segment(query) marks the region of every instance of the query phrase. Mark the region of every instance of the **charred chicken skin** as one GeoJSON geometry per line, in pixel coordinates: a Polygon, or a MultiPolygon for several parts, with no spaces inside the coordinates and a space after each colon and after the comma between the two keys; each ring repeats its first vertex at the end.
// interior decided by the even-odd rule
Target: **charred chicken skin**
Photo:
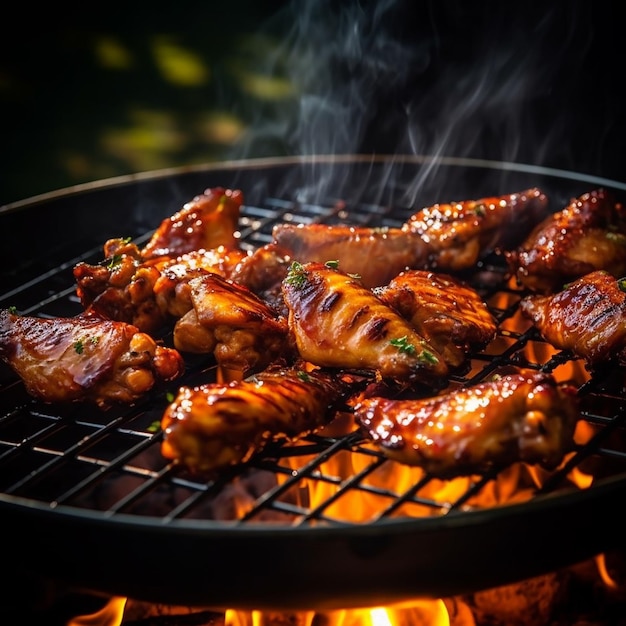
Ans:
{"type": "Polygon", "coordinates": [[[195,387],[182,386],[177,396],[165,411],[161,424],[164,434],[162,452],[164,456],[185,466],[192,472],[211,472],[246,460],[269,441],[279,439],[291,439],[314,431],[332,420],[337,407],[355,387],[341,376],[307,368],[273,366],[247,379],[226,384],[211,383],[195,387]]]}
{"type": "Polygon", "coordinates": [[[460,280],[449,275],[423,270],[408,270],[399,274],[387,285],[373,290],[376,296],[385,304],[398,311],[402,317],[408,320],[417,332],[428,340],[443,357],[449,366],[457,367],[464,363],[468,349],[472,347],[482,348],[495,337],[497,328],[496,321],[478,293],[472,288],[460,280]]]}
{"type": "Polygon", "coordinates": [[[365,398],[354,406],[354,417],[364,431],[386,456],[404,464],[420,467],[436,477],[446,478],[483,472],[492,467],[501,467],[520,461],[553,469],[562,461],[564,455],[572,449],[574,430],[580,414],[575,389],[558,383],[549,375],[540,373],[513,374],[430,398],[413,400],[399,400],[376,397],[365,398]]]}
{"type": "Polygon", "coordinates": [[[551,295],[530,295],[523,298],[520,303],[520,310],[527,318],[531,319],[543,338],[558,349],[569,350],[593,367],[603,362],[615,361],[626,365],[626,282],[622,279],[617,279],[607,271],[597,270],[582,277],[570,284],[561,292],[551,295]]]}
{"type": "Polygon", "coordinates": [[[285,357],[293,351],[289,338],[287,320],[278,317],[270,306],[245,287],[227,280],[217,274],[207,274],[189,281],[189,288],[193,308],[176,323],[174,330],[174,345],[180,352],[213,353],[218,363],[228,369],[246,372],[262,369],[280,356],[285,357]]]}
{"type": "Polygon", "coordinates": [[[512,271],[520,284],[537,293],[548,294],[560,291],[565,284],[595,270],[607,270],[617,278],[626,274],[626,210],[607,190],[598,189],[574,199],[562,210],[547,217],[535,227],[528,237],[518,249],[506,253],[507,260],[512,271]]]}
{"type": "Polygon", "coordinates": [[[548,204],[547,196],[538,188],[533,188],[521,192],[492,197],[451,203],[441,203],[426,207],[411,216],[403,226],[406,231],[419,235],[429,247],[429,263],[420,269],[436,269],[443,272],[452,272],[466,270],[474,267],[477,261],[487,253],[499,249],[508,249],[519,244],[521,240],[537,222],[545,216],[548,204]]]}
{"type": "Polygon", "coordinates": [[[48,319],[16,315],[3,309],[0,313],[0,358],[12,368],[22,380],[27,391],[33,396],[47,403],[81,401],[94,403],[102,407],[117,403],[132,404],[158,383],[176,379],[183,373],[184,363],[180,354],[174,349],[159,346],[151,337],[129,324],[102,319],[91,315],[82,315],[71,318],[54,318],[48,319]]]}
{"type": "Polygon", "coordinates": [[[162,221],[148,243],[141,251],[141,256],[145,260],[161,257],[176,257],[195,250],[216,248],[222,246],[229,248],[238,248],[237,232],[241,206],[243,202],[243,193],[239,190],[226,189],[222,187],[208,188],[204,193],[195,197],[184,205],[181,210],[162,221]]]}
{"type": "Polygon", "coordinates": [[[290,330],[294,336],[298,351],[303,359],[319,366],[352,369],[373,369],[384,378],[411,381],[434,383],[448,374],[448,368],[444,359],[433,346],[393,309],[382,302],[355,277],[342,271],[333,263],[294,263],[283,283],[283,293],[289,312],[288,321],[290,330]]]}

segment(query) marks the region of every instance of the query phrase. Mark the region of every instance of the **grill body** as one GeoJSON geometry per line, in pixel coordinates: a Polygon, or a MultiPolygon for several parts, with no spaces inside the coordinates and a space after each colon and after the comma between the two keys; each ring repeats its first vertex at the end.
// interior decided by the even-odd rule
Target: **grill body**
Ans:
{"type": "MultiPolygon", "coordinates": [[[[169,604],[248,609],[326,609],[374,606],[421,597],[442,597],[497,586],[570,565],[609,549],[620,548],[626,516],[619,504],[626,494],[624,370],[610,367],[581,384],[582,418],[596,434],[523,502],[483,502],[481,496],[501,480],[503,471],[472,476],[454,496],[432,496],[435,478],[418,474],[409,484],[393,482],[393,464],[366,444],[359,434],[313,435],[291,445],[273,444],[245,464],[210,480],[187,475],[160,456],[161,434],[152,428],[166,405],[166,389],[133,406],[102,411],[80,405],[60,407],[42,405],[27,396],[19,381],[5,368],[0,370],[0,509],[6,532],[21,546],[17,571],[27,579],[41,578],[69,588],[169,604]],[[592,487],[575,488],[567,477],[576,469],[595,474],[592,487]],[[364,500],[368,511],[355,520],[349,511],[364,500]]],[[[347,222],[365,226],[400,226],[416,209],[430,204],[516,192],[536,186],[547,192],[553,212],[580,194],[602,185],[623,195],[626,185],[578,174],[505,163],[422,157],[335,157],[259,160],[166,171],[116,179],[41,196],[0,208],[2,267],[1,307],[15,306],[22,314],[50,316],[79,314],[71,268],[79,261],[99,262],[105,239],[129,236],[144,242],[161,221],[209,186],[240,188],[246,197],[240,225],[242,246],[252,248],[268,243],[275,223],[347,222]],[[51,238],[60,223],[64,236],[51,238]]],[[[469,371],[455,376],[454,384],[476,383],[496,373],[525,366],[552,371],[573,365],[567,353],[550,354],[541,361],[541,342],[531,328],[519,329],[513,324],[520,295],[509,286],[501,259],[492,254],[477,270],[474,280],[499,322],[497,346],[472,355],[469,371]]],[[[211,359],[192,359],[183,380],[172,387],[214,380],[216,368],[211,359]]]]}

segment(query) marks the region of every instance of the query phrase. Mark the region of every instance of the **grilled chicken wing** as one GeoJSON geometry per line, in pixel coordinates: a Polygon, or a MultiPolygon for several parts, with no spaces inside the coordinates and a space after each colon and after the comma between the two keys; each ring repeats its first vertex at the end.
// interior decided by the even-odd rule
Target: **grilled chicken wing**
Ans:
{"type": "Polygon", "coordinates": [[[604,362],[615,361],[626,365],[626,286],[623,279],[617,279],[607,271],[597,270],[582,277],[570,284],[561,292],[551,295],[528,295],[520,301],[520,310],[527,318],[531,319],[543,338],[557,348],[570,351],[587,362],[592,367],[604,362]]]}
{"type": "Polygon", "coordinates": [[[465,361],[467,352],[471,347],[482,348],[495,337],[497,326],[496,321],[478,293],[467,284],[449,275],[436,273],[424,270],[409,270],[399,274],[386,286],[376,288],[372,291],[382,302],[398,311],[402,317],[408,320],[417,332],[428,340],[443,357],[449,366],[458,367],[465,361]]]}
{"type": "Polygon", "coordinates": [[[271,307],[245,287],[227,280],[217,274],[207,274],[190,280],[188,284],[193,308],[176,323],[174,330],[174,345],[180,352],[213,353],[218,363],[228,369],[247,372],[264,368],[279,356],[293,353],[286,320],[278,317],[271,307]]]}
{"type": "Polygon", "coordinates": [[[212,471],[245,461],[270,440],[295,438],[311,432],[331,421],[339,404],[354,390],[352,381],[337,374],[314,370],[274,366],[242,381],[234,381],[228,384],[212,383],[194,387],[181,387],[177,396],[164,413],[161,426],[164,432],[163,455],[184,465],[193,472],[212,471]]]}
{"type": "Polygon", "coordinates": [[[517,193],[451,203],[439,203],[422,209],[410,217],[403,226],[406,231],[417,234],[425,241],[429,249],[429,263],[421,269],[436,269],[440,271],[459,271],[472,268],[480,258],[489,252],[499,249],[506,249],[519,244],[521,240],[538,221],[544,218],[548,203],[547,196],[536,187],[517,193]]]}
{"type": "Polygon", "coordinates": [[[92,402],[102,407],[115,403],[133,403],[160,382],[174,380],[184,372],[184,361],[176,350],[157,345],[154,340],[131,325],[102,319],[91,315],[82,315],[71,318],[56,318],[48,319],[16,315],[3,309],[0,313],[0,357],[20,376],[29,394],[45,402],[60,402],[81,401],[92,402]]]}
{"type": "Polygon", "coordinates": [[[275,226],[273,230],[273,239],[282,249],[286,250],[292,259],[301,262],[316,262],[323,263],[330,260],[337,260],[345,272],[358,274],[366,287],[373,287],[383,285],[407,267],[422,267],[427,264],[429,249],[421,237],[398,228],[373,228],[342,225],[308,224],[295,224],[283,223],[275,226]]]}
{"type": "Polygon", "coordinates": [[[492,467],[505,466],[517,461],[541,465],[548,469],[556,467],[573,445],[574,430],[580,414],[575,389],[558,383],[549,375],[540,373],[527,374],[513,374],[431,398],[412,400],[398,400],[376,397],[364,399],[354,406],[354,417],[371,439],[390,458],[408,465],[417,466],[438,477],[445,478],[482,472],[492,467]]]}
{"type": "Polygon", "coordinates": [[[237,231],[241,207],[243,203],[243,193],[239,190],[226,189],[222,187],[208,188],[204,193],[195,197],[177,212],[162,222],[147,244],[141,251],[142,259],[147,260],[165,256],[169,258],[176,257],[195,250],[216,248],[220,246],[231,248],[238,247],[237,231]]]}
{"type": "Polygon", "coordinates": [[[167,257],[144,261],[136,245],[121,239],[109,240],[105,246],[106,259],[99,264],[78,263],[73,269],[79,299],[85,310],[105,318],[133,324],[143,332],[154,333],[180,317],[192,308],[187,285],[190,279],[210,272],[228,275],[247,254],[244,250],[221,247],[205,250],[193,251],[171,259],[167,257]]]}
{"type": "Polygon", "coordinates": [[[448,204],[437,204],[423,209],[411,216],[401,228],[373,228],[344,225],[302,224],[279,224],[273,228],[273,240],[288,252],[293,259],[300,262],[324,262],[336,259],[345,272],[359,274],[364,285],[371,288],[386,284],[401,271],[408,269],[437,269],[441,271],[458,271],[472,268],[481,256],[496,249],[518,244],[521,239],[544,215],[548,204],[547,197],[538,189],[534,188],[518,193],[448,204]]]}
{"type": "Polygon", "coordinates": [[[166,323],[167,316],[157,303],[154,294],[154,286],[161,273],[157,264],[142,261],[140,252],[136,244],[122,239],[108,240],[105,246],[106,259],[98,264],[90,264],[82,261],[74,266],[73,273],[76,283],[76,293],[85,311],[95,314],[101,317],[134,325],[143,332],[154,333],[166,323]]]}
{"type": "Polygon", "coordinates": [[[244,285],[274,308],[278,314],[288,317],[281,289],[282,281],[287,274],[292,260],[288,252],[274,242],[270,242],[247,255],[233,268],[228,277],[234,282],[244,285]]]}
{"type": "Polygon", "coordinates": [[[626,213],[623,206],[607,190],[598,189],[574,199],[562,210],[546,218],[537,225],[519,248],[505,255],[512,271],[520,284],[533,291],[544,294],[560,291],[563,285],[595,270],[604,269],[619,277],[626,274],[626,213]]]}
{"type": "Polygon", "coordinates": [[[299,353],[303,359],[320,366],[377,370],[383,378],[433,383],[447,375],[448,369],[442,356],[403,318],[394,310],[384,304],[356,278],[328,264],[294,262],[283,282],[283,294],[289,311],[288,322],[295,339],[299,353]]]}
{"type": "Polygon", "coordinates": [[[193,308],[189,284],[191,280],[209,274],[229,277],[241,261],[249,255],[244,250],[220,247],[204,250],[193,251],[170,260],[162,265],[159,276],[156,280],[154,286],[155,299],[160,309],[173,319],[178,319],[193,308]]]}

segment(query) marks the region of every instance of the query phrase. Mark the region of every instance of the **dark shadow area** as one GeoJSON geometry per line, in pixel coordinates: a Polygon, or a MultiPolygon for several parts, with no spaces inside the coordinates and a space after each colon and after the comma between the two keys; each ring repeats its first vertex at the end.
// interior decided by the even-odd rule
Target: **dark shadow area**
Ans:
{"type": "Polygon", "coordinates": [[[20,6],[0,42],[0,114],[3,144],[0,205],[75,184],[131,173],[226,159],[289,154],[375,152],[439,154],[517,161],[578,171],[620,180],[626,179],[621,157],[626,131],[620,83],[623,70],[622,24],[614,2],[523,3],[389,0],[375,2],[232,0],[226,3],[133,6],[97,5],[88,15],[53,6],[35,9],[20,6]]]}

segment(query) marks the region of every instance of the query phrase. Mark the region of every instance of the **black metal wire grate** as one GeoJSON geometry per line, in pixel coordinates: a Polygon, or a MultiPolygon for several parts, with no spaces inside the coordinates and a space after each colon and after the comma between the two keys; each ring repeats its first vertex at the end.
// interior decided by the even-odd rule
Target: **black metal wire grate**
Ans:
{"type": "MultiPolygon", "coordinates": [[[[390,517],[423,517],[462,514],[464,510],[493,507],[516,498],[527,499],[562,489],[578,489],[588,475],[597,481],[626,471],[626,442],[623,369],[615,368],[588,376],[581,362],[550,348],[517,312],[521,293],[508,279],[502,260],[495,254],[464,278],[481,293],[499,323],[498,335],[485,350],[470,355],[468,370],[450,377],[450,386],[477,383],[495,374],[521,368],[541,369],[572,380],[578,386],[583,410],[580,426],[584,437],[562,467],[551,473],[517,464],[506,469],[446,482],[388,460],[368,444],[344,415],[324,431],[290,444],[274,442],[247,462],[212,479],[192,476],[161,457],[159,422],[169,394],[183,384],[198,384],[216,379],[217,371],[212,359],[189,358],[186,377],[149,396],[133,407],[117,407],[104,411],[78,404],[66,407],[44,405],[28,397],[21,384],[7,368],[0,369],[0,492],[29,499],[51,508],[61,505],[83,508],[109,518],[121,514],[160,517],[164,524],[177,519],[219,520],[240,525],[254,523],[286,523],[294,526],[372,523],[390,517]]],[[[270,197],[255,205],[243,206],[240,227],[242,247],[253,248],[269,242],[275,223],[349,222],[359,225],[399,227],[413,211],[407,207],[337,202],[306,204],[270,197]]],[[[15,306],[24,315],[63,316],[79,314],[81,307],[75,293],[72,269],[78,261],[99,262],[103,248],[95,246],[1,296],[0,307],[15,306]]],[[[146,241],[150,233],[135,233],[137,242],[146,241]]]]}

